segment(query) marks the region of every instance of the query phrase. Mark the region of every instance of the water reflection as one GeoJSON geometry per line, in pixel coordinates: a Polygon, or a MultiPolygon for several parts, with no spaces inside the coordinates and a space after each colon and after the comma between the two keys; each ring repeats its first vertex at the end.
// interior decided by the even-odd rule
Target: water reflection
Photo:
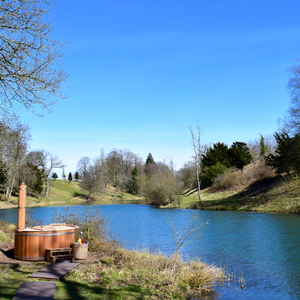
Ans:
{"type": "MultiPolygon", "coordinates": [[[[169,225],[169,217],[177,224],[184,225],[189,224],[192,215],[198,216],[196,227],[203,223],[209,222],[201,233],[195,232],[192,238],[197,238],[191,243],[182,248],[182,253],[191,257],[200,256],[202,261],[219,266],[226,265],[229,272],[236,274],[237,278],[243,275],[246,280],[245,287],[242,291],[238,284],[234,284],[219,286],[213,294],[207,297],[203,295],[202,299],[300,299],[300,241],[298,237],[300,229],[300,216],[265,214],[245,212],[177,210],[159,209],[144,205],[129,205],[97,205],[92,207],[104,215],[111,216],[115,215],[110,222],[110,230],[128,249],[136,249],[137,243],[141,247],[147,247],[151,250],[158,249],[165,253],[170,254],[176,250],[176,244],[173,236],[172,229],[169,225]]],[[[53,215],[58,207],[38,207],[33,213],[34,217],[41,220],[45,223],[50,223],[53,215]]],[[[0,218],[16,221],[17,209],[0,211],[0,218]]],[[[84,206],[74,206],[74,209],[84,210],[84,206]]]]}

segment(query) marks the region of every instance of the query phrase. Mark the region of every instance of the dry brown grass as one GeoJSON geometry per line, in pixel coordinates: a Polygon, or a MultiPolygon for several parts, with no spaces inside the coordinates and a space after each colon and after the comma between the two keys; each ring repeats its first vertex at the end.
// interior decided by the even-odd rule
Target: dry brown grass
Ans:
{"type": "MultiPolygon", "coordinates": [[[[118,282],[114,277],[115,284],[120,284],[120,282],[125,282],[129,285],[133,285],[138,284],[145,287],[159,291],[167,292],[172,298],[177,299],[177,297],[185,299],[189,297],[209,292],[215,284],[217,280],[222,280],[226,277],[222,269],[202,263],[200,260],[191,260],[187,262],[183,260],[181,256],[176,253],[169,257],[166,256],[161,253],[151,253],[146,250],[129,251],[115,246],[110,247],[110,243],[106,243],[97,254],[99,257],[98,267],[89,268],[90,280],[98,280],[105,274],[109,274],[112,270],[118,273],[118,282]]],[[[87,267],[81,270],[79,268],[78,272],[87,272],[87,267]]]]}
{"type": "Polygon", "coordinates": [[[229,190],[233,190],[238,191],[243,189],[247,186],[252,184],[257,181],[263,181],[275,177],[275,173],[270,166],[265,165],[264,160],[262,159],[254,163],[248,164],[244,169],[242,174],[240,170],[233,168],[225,172],[217,177],[213,185],[209,190],[211,192],[215,192],[229,190]]]}

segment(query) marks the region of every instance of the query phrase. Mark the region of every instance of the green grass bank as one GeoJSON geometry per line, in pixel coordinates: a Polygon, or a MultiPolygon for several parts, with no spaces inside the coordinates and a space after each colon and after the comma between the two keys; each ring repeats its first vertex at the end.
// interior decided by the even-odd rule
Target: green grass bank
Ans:
{"type": "MultiPolygon", "coordinates": [[[[262,212],[275,213],[300,214],[300,177],[295,175],[276,175],[261,179],[251,178],[250,174],[256,166],[249,166],[247,170],[242,174],[237,170],[234,175],[237,183],[229,188],[218,190],[213,186],[205,189],[201,191],[201,198],[204,205],[204,209],[215,210],[253,211],[262,212]]],[[[181,208],[193,208],[198,206],[198,194],[196,189],[191,190],[187,190],[181,193],[181,208]]]]}
{"type": "MultiPolygon", "coordinates": [[[[49,199],[44,198],[44,192],[38,197],[33,197],[27,196],[26,201],[27,206],[43,206],[68,203],[72,204],[81,203],[87,201],[88,192],[80,188],[79,182],[73,181],[70,182],[66,180],[55,180],[49,179],[50,190],[49,191],[49,199]]],[[[124,203],[133,201],[142,200],[139,196],[131,194],[118,191],[114,200],[114,187],[109,185],[107,187],[107,193],[99,193],[95,195],[92,195],[92,201],[99,204],[111,204],[115,201],[123,201],[124,203]]],[[[6,203],[6,202],[2,193],[0,204],[0,209],[5,208],[9,208],[14,207],[18,205],[18,195],[12,195],[10,203],[6,203]]]]}

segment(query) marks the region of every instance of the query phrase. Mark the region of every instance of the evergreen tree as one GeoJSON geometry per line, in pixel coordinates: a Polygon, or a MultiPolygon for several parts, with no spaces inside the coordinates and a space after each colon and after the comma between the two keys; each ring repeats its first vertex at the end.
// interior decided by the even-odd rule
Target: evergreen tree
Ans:
{"type": "Polygon", "coordinates": [[[228,168],[232,166],[228,151],[229,150],[227,145],[223,143],[219,142],[215,144],[202,156],[202,167],[209,167],[215,165],[219,163],[223,165],[228,168]]]}
{"type": "Polygon", "coordinates": [[[79,178],[79,174],[76,170],[75,176],[75,180],[78,181],[80,177],[79,178]]]}
{"type": "Polygon", "coordinates": [[[37,178],[36,176],[36,182],[34,186],[34,191],[35,191],[39,194],[41,194],[43,191],[44,187],[43,172],[36,166],[35,165],[36,174],[37,178]]]}
{"type": "Polygon", "coordinates": [[[293,171],[300,173],[300,155],[299,157],[300,149],[300,134],[297,134],[293,137],[289,137],[289,135],[285,132],[281,134],[275,133],[275,138],[277,143],[277,147],[275,151],[275,155],[269,154],[266,158],[266,164],[271,166],[275,170],[277,174],[284,173],[289,173],[293,171]]]}
{"type": "Polygon", "coordinates": [[[132,192],[136,194],[139,194],[140,190],[140,183],[138,177],[138,172],[137,167],[135,167],[132,172],[132,177],[131,182],[132,192]]]}
{"type": "Polygon", "coordinates": [[[44,188],[44,181],[43,172],[39,169],[37,165],[33,165],[32,163],[28,163],[26,164],[30,172],[28,176],[27,184],[30,190],[34,193],[38,194],[38,195],[42,193],[44,188]]]}
{"type": "Polygon", "coordinates": [[[5,184],[7,180],[7,171],[5,166],[5,162],[4,164],[2,160],[0,162],[0,187],[4,188],[5,186],[5,184]]]}
{"type": "Polygon", "coordinates": [[[251,155],[248,147],[246,143],[240,142],[234,142],[230,148],[228,153],[229,153],[232,165],[241,170],[242,174],[243,172],[243,168],[250,163],[253,159],[251,155]]]}
{"type": "Polygon", "coordinates": [[[268,148],[265,143],[264,140],[263,134],[262,136],[260,133],[261,138],[260,139],[260,156],[262,157],[267,153],[268,149],[268,148]]]}
{"type": "Polygon", "coordinates": [[[148,164],[155,164],[155,162],[151,153],[149,153],[146,160],[145,164],[147,165],[148,164]]]}
{"type": "Polygon", "coordinates": [[[58,177],[57,173],[53,172],[51,177],[54,179],[54,182],[58,177]]]}
{"type": "Polygon", "coordinates": [[[68,176],[68,179],[70,183],[73,179],[71,171],[68,176]]]}
{"type": "Polygon", "coordinates": [[[151,153],[149,153],[146,160],[144,168],[145,173],[149,179],[157,170],[157,166],[155,162],[151,153]]]}

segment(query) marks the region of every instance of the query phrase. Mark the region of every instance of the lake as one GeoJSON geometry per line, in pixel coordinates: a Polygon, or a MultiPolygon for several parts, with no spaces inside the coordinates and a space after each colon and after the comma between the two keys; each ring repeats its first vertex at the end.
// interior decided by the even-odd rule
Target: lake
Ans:
{"type": "MultiPolygon", "coordinates": [[[[103,215],[110,219],[109,230],[126,248],[133,249],[146,247],[152,250],[159,250],[166,254],[170,254],[177,250],[170,221],[178,228],[187,226],[190,222],[191,218],[195,218],[195,227],[199,226],[204,223],[208,223],[190,237],[192,241],[182,248],[183,256],[200,257],[202,261],[219,266],[224,264],[229,272],[236,275],[237,279],[243,276],[245,283],[243,291],[235,282],[217,287],[214,293],[206,299],[300,299],[300,217],[296,215],[286,215],[246,212],[164,209],[159,209],[146,205],[125,204],[127,205],[93,205],[90,209],[96,209],[103,215]]],[[[64,210],[64,207],[37,207],[32,213],[33,217],[42,220],[43,224],[49,224],[56,210],[64,210]]],[[[0,210],[0,219],[15,223],[17,219],[17,209],[0,210]]],[[[86,206],[71,206],[70,209],[80,209],[84,214],[86,206]]]]}

